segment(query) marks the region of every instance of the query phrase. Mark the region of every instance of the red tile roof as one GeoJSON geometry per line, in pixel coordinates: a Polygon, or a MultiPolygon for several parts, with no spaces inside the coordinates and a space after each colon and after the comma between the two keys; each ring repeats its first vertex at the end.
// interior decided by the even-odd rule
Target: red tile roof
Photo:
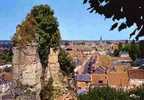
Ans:
{"type": "Polygon", "coordinates": [[[144,79],[144,70],[142,69],[130,69],[129,71],[128,69],[128,74],[130,79],[144,79]]]}

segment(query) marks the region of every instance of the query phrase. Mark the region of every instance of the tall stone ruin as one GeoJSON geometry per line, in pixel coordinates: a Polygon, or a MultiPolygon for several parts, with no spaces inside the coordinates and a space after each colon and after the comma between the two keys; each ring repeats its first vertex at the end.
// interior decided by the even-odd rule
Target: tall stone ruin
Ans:
{"type": "Polygon", "coordinates": [[[15,92],[16,100],[40,100],[40,96],[39,96],[41,89],[41,79],[42,70],[42,66],[40,62],[39,56],[37,51],[37,47],[36,43],[30,43],[32,44],[21,47],[13,47],[13,68],[14,80],[16,83],[15,92]]]}
{"type": "Polygon", "coordinates": [[[54,50],[52,47],[50,50],[50,54],[48,56],[48,67],[52,80],[52,100],[58,100],[58,97],[66,93],[67,89],[65,84],[63,82],[63,77],[62,73],[60,69],[60,66],[58,61],[58,57],[59,51],[58,50],[54,50]]]}

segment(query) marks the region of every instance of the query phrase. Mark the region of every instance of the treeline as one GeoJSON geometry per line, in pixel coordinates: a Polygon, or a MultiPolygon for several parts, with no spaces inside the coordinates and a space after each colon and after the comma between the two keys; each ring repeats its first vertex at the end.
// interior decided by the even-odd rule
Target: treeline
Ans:
{"type": "Polygon", "coordinates": [[[144,58],[144,41],[140,40],[142,41],[137,42],[133,41],[131,43],[127,43],[125,44],[119,43],[118,48],[117,50],[116,48],[113,54],[115,56],[119,56],[121,52],[127,52],[133,61],[134,61],[138,58],[144,58]]]}

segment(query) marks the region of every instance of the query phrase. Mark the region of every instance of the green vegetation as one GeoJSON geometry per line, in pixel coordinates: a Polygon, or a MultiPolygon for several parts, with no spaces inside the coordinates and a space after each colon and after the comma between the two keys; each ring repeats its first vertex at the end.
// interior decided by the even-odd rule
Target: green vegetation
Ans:
{"type": "Polygon", "coordinates": [[[131,43],[128,50],[129,54],[129,55],[133,61],[136,60],[136,59],[142,57],[140,55],[140,51],[139,44],[135,44],[134,42],[132,43],[131,43]]]}
{"type": "Polygon", "coordinates": [[[107,67],[111,66],[112,60],[110,56],[106,55],[101,55],[100,57],[99,55],[99,60],[97,64],[99,66],[103,66],[107,67]]]}
{"type": "Polygon", "coordinates": [[[84,94],[79,96],[78,99],[81,100],[144,100],[144,88],[143,86],[139,88],[138,88],[135,90],[130,91],[128,92],[129,91],[118,90],[108,87],[100,87],[92,89],[89,93],[88,91],[88,94],[84,94]]]}
{"type": "Polygon", "coordinates": [[[142,85],[142,86],[137,88],[134,90],[130,91],[129,95],[130,94],[134,94],[138,97],[140,98],[138,99],[131,99],[134,100],[144,100],[144,85],[142,85]]]}
{"type": "Polygon", "coordinates": [[[39,43],[38,44],[38,50],[41,61],[43,68],[45,68],[47,66],[48,60],[47,61],[50,48],[58,48],[60,43],[61,37],[60,38],[60,33],[58,27],[58,23],[53,11],[48,5],[37,5],[39,6],[34,6],[30,13],[28,14],[26,18],[22,23],[22,24],[17,26],[17,30],[12,40],[14,46],[24,46],[32,43],[33,42],[39,43]]]}
{"type": "Polygon", "coordinates": [[[144,13],[143,15],[144,7],[144,1],[142,0],[83,0],[85,4],[86,3],[88,2],[90,6],[89,9],[91,13],[93,12],[97,13],[101,15],[105,15],[103,16],[108,19],[108,18],[115,22],[112,26],[111,29],[112,30],[116,28],[120,31],[124,29],[129,28],[135,24],[136,26],[134,30],[130,35],[130,37],[134,35],[136,35],[136,40],[140,39],[139,38],[139,37],[144,36],[144,29],[143,25],[144,25],[143,21],[144,13]],[[138,29],[139,31],[137,34],[138,29]],[[132,12],[135,11],[135,13],[132,12]]]}
{"type": "Polygon", "coordinates": [[[40,56],[41,62],[44,68],[46,67],[48,62],[47,61],[50,48],[55,48],[59,47],[60,40],[60,38],[61,40],[60,35],[58,27],[58,23],[56,17],[54,17],[54,13],[52,9],[47,5],[41,5],[37,6],[34,6],[29,15],[34,17],[35,20],[37,24],[36,26],[37,40],[39,47],[38,46],[38,51],[40,56]]]}
{"type": "Polygon", "coordinates": [[[123,47],[122,43],[119,43],[118,45],[118,49],[115,49],[113,53],[113,56],[118,57],[120,55],[120,51],[124,50],[123,49],[123,47]]]}
{"type": "Polygon", "coordinates": [[[42,89],[40,94],[41,100],[51,100],[52,98],[53,93],[52,95],[53,86],[51,85],[53,81],[52,78],[50,78],[47,85],[45,85],[42,89]]]}
{"type": "MultiPolygon", "coordinates": [[[[12,40],[13,42],[13,46],[22,47],[32,44],[34,42],[38,44],[38,51],[41,63],[43,68],[42,67],[43,71],[41,78],[42,77],[44,76],[46,67],[48,67],[48,57],[50,50],[50,48],[54,48],[55,50],[60,48],[60,39],[61,41],[60,33],[58,27],[59,26],[56,18],[54,15],[54,11],[47,5],[37,5],[39,6],[34,6],[31,11],[27,16],[25,20],[21,23],[23,24],[17,26],[17,30],[12,40]]],[[[42,85],[41,97],[45,99],[48,98],[48,100],[51,96],[53,91],[51,88],[51,83],[53,82],[48,82],[50,83],[46,84],[43,82],[42,85]]],[[[64,71],[66,71],[67,75],[70,72],[71,72],[71,67],[69,61],[71,60],[65,55],[60,57],[60,64],[62,67],[64,71]],[[64,58],[66,62],[67,65],[63,64],[63,61],[61,64],[61,60],[62,62],[64,58]],[[67,71],[68,67],[70,67],[70,71],[68,69],[67,71]],[[67,58],[66,60],[65,57],[67,58]],[[65,68],[67,69],[64,69],[65,68]]]]}
{"type": "Polygon", "coordinates": [[[11,63],[12,61],[12,54],[13,56],[12,50],[5,50],[1,53],[0,54],[0,63],[11,63]]]}
{"type": "Polygon", "coordinates": [[[142,39],[139,43],[140,52],[141,58],[144,58],[144,41],[142,39]]]}
{"type": "Polygon", "coordinates": [[[143,41],[139,41],[138,43],[135,43],[135,41],[130,42],[132,43],[123,44],[119,43],[118,49],[115,49],[113,55],[115,56],[119,56],[120,54],[120,52],[125,52],[129,53],[129,55],[134,62],[137,58],[144,58],[144,45],[143,41]]]}
{"type": "Polygon", "coordinates": [[[61,49],[59,55],[59,61],[61,69],[62,70],[64,75],[71,76],[73,73],[75,66],[73,62],[72,63],[72,59],[69,55],[65,50],[61,49]]]}
{"type": "Polygon", "coordinates": [[[128,92],[124,92],[121,90],[111,89],[113,88],[107,87],[103,87],[101,88],[96,88],[92,90],[87,94],[81,95],[79,96],[79,100],[130,100],[129,97],[128,92]]]}
{"type": "Polygon", "coordinates": [[[135,41],[134,41],[129,44],[124,44],[121,49],[120,51],[124,52],[128,52],[129,54],[129,55],[133,61],[137,59],[138,58],[142,58],[142,54],[141,56],[142,51],[139,49],[143,46],[139,43],[135,43],[135,41]]]}
{"type": "MultiPolygon", "coordinates": [[[[13,38],[13,43],[15,47],[15,45],[19,45],[21,46],[26,45],[29,43],[33,42],[33,41],[38,43],[38,50],[41,61],[42,64],[44,69],[47,67],[48,60],[48,56],[50,48],[55,48],[55,49],[59,48],[61,37],[60,38],[60,33],[58,27],[58,23],[53,11],[48,5],[40,5],[38,6],[34,6],[30,13],[27,16],[25,20],[26,21],[23,21],[21,25],[18,25],[16,34],[15,35],[13,38]]],[[[59,60],[61,68],[65,73],[67,75],[71,74],[74,68],[74,65],[72,64],[72,60],[64,50],[60,50],[59,60]]]]}
{"type": "Polygon", "coordinates": [[[120,52],[120,50],[119,49],[115,49],[113,53],[113,56],[118,57],[120,52]]]}
{"type": "Polygon", "coordinates": [[[32,42],[36,42],[36,33],[35,35],[36,31],[36,22],[33,16],[27,15],[26,19],[20,24],[22,25],[17,25],[16,32],[13,37],[12,40],[13,46],[19,46],[19,47],[28,45],[29,44],[32,42]]]}
{"type": "MultiPolygon", "coordinates": [[[[12,37],[13,45],[14,46],[19,47],[23,47],[29,45],[31,45],[33,42],[38,44],[38,51],[41,62],[43,68],[41,69],[43,70],[41,78],[42,77],[44,77],[46,67],[48,67],[48,57],[50,50],[50,48],[59,49],[60,49],[60,43],[61,39],[60,34],[58,27],[59,26],[56,18],[54,15],[54,11],[47,5],[37,5],[39,6],[34,6],[31,11],[27,16],[25,20],[21,23],[23,24],[17,26],[17,29],[15,34],[13,38],[12,37]]],[[[74,66],[72,62],[72,60],[64,50],[60,50],[59,59],[60,67],[64,73],[66,75],[70,76],[73,72],[74,66]]],[[[52,86],[52,81],[56,81],[51,79],[48,83],[42,83],[42,90],[40,94],[41,98],[44,100],[49,100],[53,94],[54,90],[52,86]]],[[[41,80],[44,81],[44,78],[41,80]]]]}

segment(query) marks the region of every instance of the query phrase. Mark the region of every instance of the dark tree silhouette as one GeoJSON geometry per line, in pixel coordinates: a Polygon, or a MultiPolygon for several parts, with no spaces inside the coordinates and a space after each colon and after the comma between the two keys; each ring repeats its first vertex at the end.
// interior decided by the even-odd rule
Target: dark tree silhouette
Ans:
{"type": "Polygon", "coordinates": [[[109,18],[113,20],[115,23],[112,25],[111,30],[116,29],[114,28],[118,28],[119,31],[124,30],[122,29],[128,28],[134,25],[135,24],[136,24],[136,28],[134,30],[130,35],[130,37],[134,35],[136,40],[140,39],[139,38],[139,37],[144,36],[144,26],[143,28],[144,22],[144,0],[84,0],[84,3],[89,3],[90,7],[88,8],[90,11],[90,13],[94,12],[105,16],[105,18],[109,18]],[[126,19],[126,21],[124,21],[121,19],[126,19]],[[124,22],[120,22],[120,20],[122,21],[124,22]],[[116,21],[118,22],[115,22],[116,21]]]}

